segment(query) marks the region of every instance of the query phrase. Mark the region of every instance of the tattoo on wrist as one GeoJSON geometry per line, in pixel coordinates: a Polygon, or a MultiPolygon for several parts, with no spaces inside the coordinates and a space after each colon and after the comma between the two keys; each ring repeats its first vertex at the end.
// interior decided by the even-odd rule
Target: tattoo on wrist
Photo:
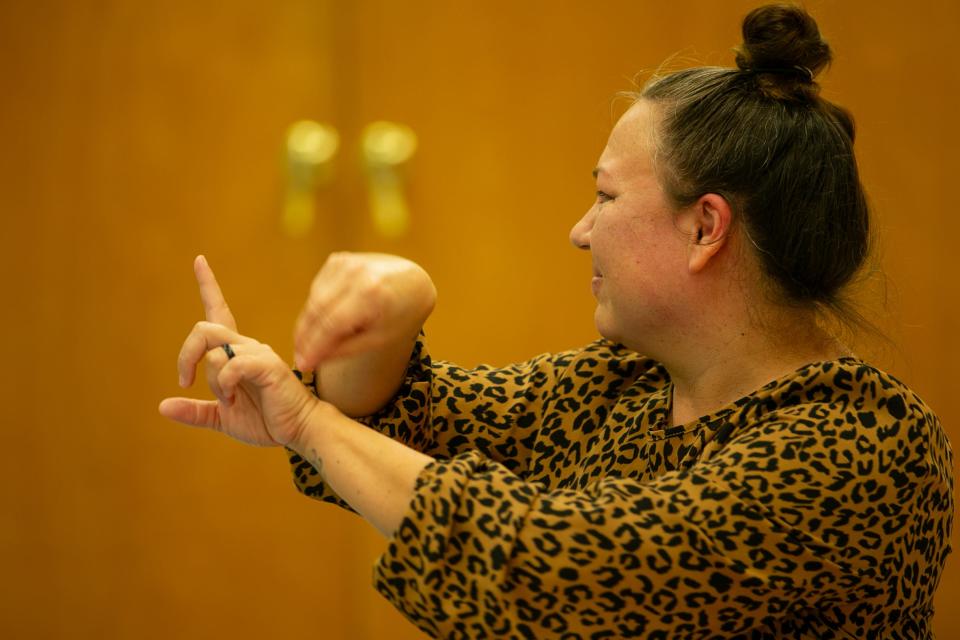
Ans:
{"type": "Polygon", "coordinates": [[[319,474],[323,477],[323,463],[322,459],[318,454],[315,448],[310,448],[310,456],[308,461],[314,466],[319,474]]]}

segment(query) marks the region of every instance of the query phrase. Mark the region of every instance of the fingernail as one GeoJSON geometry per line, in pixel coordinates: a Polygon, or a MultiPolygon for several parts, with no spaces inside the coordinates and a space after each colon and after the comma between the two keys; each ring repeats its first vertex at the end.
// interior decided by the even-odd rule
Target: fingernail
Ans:
{"type": "Polygon", "coordinates": [[[179,385],[182,389],[186,387],[186,382],[185,378],[181,375],[180,377],[179,375],[179,385]]]}

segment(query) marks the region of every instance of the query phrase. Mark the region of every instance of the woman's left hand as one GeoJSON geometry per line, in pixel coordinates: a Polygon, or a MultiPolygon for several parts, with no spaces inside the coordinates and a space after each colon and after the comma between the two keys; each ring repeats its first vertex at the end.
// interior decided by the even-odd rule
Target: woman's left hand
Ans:
{"type": "Polygon", "coordinates": [[[195,260],[194,267],[207,319],[197,323],[184,342],[178,361],[181,387],[188,387],[193,383],[197,366],[202,358],[205,362],[208,384],[217,401],[207,401],[188,398],[167,398],[160,403],[159,410],[163,416],[185,424],[211,428],[243,442],[259,446],[293,446],[300,441],[311,414],[321,403],[304,388],[286,363],[267,345],[237,333],[235,322],[212,271],[204,258],[200,256],[195,260]],[[234,355],[228,356],[225,343],[234,355]]]}

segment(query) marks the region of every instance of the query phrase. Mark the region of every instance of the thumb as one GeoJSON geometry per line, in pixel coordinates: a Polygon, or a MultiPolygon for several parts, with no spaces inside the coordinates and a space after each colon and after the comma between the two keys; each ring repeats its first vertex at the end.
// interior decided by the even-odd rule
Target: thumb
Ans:
{"type": "Polygon", "coordinates": [[[192,426],[215,428],[219,426],[220,420],[218,402],[214,401],[203,401],[189,398],[175,397],[162,400],[158,408],[160,414],[169,419],[192,426]]]}

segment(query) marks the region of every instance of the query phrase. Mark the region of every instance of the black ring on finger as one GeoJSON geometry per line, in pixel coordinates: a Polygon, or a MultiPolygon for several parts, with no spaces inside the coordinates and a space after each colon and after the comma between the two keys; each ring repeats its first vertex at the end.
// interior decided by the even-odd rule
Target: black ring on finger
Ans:
{"type": "Polygon", "coordinates": [[[229,343],[225,343],[220,345],[227,355],[228,359],[229,360],[235,357],[235,353],[229,343]]]}

